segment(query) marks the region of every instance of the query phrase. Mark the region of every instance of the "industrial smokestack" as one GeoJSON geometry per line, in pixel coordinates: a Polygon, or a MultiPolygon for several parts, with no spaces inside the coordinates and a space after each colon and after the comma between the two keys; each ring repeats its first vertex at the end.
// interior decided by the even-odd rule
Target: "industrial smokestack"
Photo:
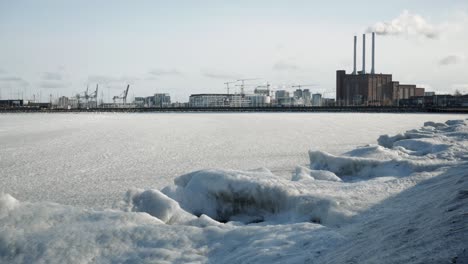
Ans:
{"type": "Polygon", "coordinates": [[[366,52],[365,48],[366,44],[366,36],[367,35],[363,34],[363,51],[362,66],[362,74],[365,74],[366,73],[365,60],[365,56],[366,52]]]}
{"type": "Polygon", "coordinates": [[[354,36],[354,59],[353,64],[354,62],[353,73],[351,74],[355,75],[357,74],[356,63],[356,57],[357,41],[357,36],[354,36]]]}
{"type": "Polygon", "coordinates": [[[372,63],[371,74],[375,74],[375,32],[372,32],[372,63]]]}

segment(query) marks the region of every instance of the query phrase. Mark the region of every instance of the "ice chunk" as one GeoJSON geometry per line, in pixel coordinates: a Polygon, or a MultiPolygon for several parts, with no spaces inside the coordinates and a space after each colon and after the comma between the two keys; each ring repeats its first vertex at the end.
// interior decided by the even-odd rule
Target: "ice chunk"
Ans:
{"type": "Polygon", "coordinates": [[[340,182],[342,181],[336,174],[330,171],[324,170],[310,170],[310,175],[317,180],[331,181],[340,182]]]}
{"type": "Polygon", "coordinates": [[[145,212],[159,219],[165,223],[170,224],[185,222],[195,219],[195,217],[181,209],[178,203],[159,191],[160,190],[147,190],[145,191],[136,189],[128,190],[126,200],[131,211],[138,212],[145,212]]]}
{"type": "Polygon", "coordinates": [[[315,178],[310,175],[310,172],[311,170],[302,166],[297,166],[295,170],[295,173],[293,174],[292,181],[310,180],[315,180],[315,178]]]}
{"type": "Polygon", "coordinates": [[[452,145],[446,144],[439,144],[433,140],[421,139],[407,139],[405,140],[401,140],[397,142],[395,142],[393,146],[396,147],[401,147],[407,150],[414,151],[410,154],[414,155],[417,155],[436,154],[436,153],[448,150],[451,146],[452,145]]]}
{"type": "Polygon", "coordinates": [[[430,121],[427,122],[426,123],[425,121],[424,126],[428,126],[432,127],[437,128],[447,127],[447,124],[443,123],[438,123],[430,121]]]}
{"type": "Polygon", "coordinates": [[[10,195],[8,194],[4,194],[0,193],[0,217],[2,217],[7,216],[8,212],[12,210],[18,205],[18,201],[10,195]]]}
{"type": "Polygon", "coordinates": [[[306,180],[308,179],[313,180],[334,181],[338,181],[336,182],[342,181],[337,175],[330,171],[324,170],[312,170],[302,166],[297,166],[296,169],[295,174],[292,179],[294,181],[306,180]]]}

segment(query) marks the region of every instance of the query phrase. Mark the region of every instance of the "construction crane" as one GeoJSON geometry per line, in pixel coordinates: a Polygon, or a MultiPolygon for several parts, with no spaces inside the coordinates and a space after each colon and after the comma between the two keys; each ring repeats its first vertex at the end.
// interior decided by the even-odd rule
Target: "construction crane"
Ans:
{"type": "Polygon", "coordinates": [[[265,88],[269,89],[270,85],[268,81],[266,84],[267,85],[257,85],[256,88],[265,88]]]}
{"type": "Polygon", "coordinates": [[[127,85],[127,87],[123,92],[123,93],[118,96],[114,96],[113,99],[114,104],[115,104],[117,99],[122,99],[123,104],[126,104],[127,94],[128,96],[129,86],[131,85],[127,85]]]}
{"type": "Polygon", "coordinates": [[[229,94],[229,88],[230,90],[229,84],[235,83],[238,81],[232,81],[230,82],[226,82],[224,83],[226,86],[228,96],[229,94]]]}
{"type": "Polygon", "coordinates": [[[266,88],[268,94],[266,95],[270,96],[270,85],[268,81],[266,84],[267,85],[257,85],[255,88],[255,92],[253,93],[256,93],[257,89],[260,88],[266,88]]]}
{"type": "Polygon", "coordinates": [[[294,85],[290,86],[293,88],[297,88],[301,89],[303,87],[317,86],[317,84],[301,84],[299,85],[294,85]]]}
{"type": "Polygon", "coordinates": [[[259,78],[252,78],[248,79],[240,79],[236,81],[239,82],[240,80],[241,84],[240,85],[236,85],[236,86],[240,86],[241,88],[241,96],[244,96],[245,93],[244,92],[245,83],[243,82],[253,80],[259,80],[259,78]]]}

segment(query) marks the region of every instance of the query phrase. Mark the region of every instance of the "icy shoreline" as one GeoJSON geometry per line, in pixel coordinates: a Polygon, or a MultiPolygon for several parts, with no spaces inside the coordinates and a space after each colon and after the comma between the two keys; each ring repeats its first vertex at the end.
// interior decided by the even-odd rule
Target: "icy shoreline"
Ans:
{"type": "Polygon", "coordinates": [[[174,184],[159,190],[132,189],[127,192],[124,199],[113,209],[98,211],[51,203],[20,202],[8,194],[0,194],[0,262],[11,263],[47,262],[56,263],[96,262],[101,263],[125,262],[130,263],[266,263],[436,263],[468,261],[468,181],[468,126],[465,121],[448,121],[444,123],[425,122],[424,127],[393,136],[382,135],[378,140],[379,145],[365,146],[338,156],[315,150],[309,152],[310,162],[309,167],[298,166],[290,179],[277,176],[266,168],[250,171],[222,170],[202,170],[182,175],[175,179],[174,184]]]}

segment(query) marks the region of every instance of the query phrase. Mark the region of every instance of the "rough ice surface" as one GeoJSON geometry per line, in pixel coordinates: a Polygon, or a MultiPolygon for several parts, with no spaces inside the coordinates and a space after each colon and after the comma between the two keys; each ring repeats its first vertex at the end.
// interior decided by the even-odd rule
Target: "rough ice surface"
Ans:
{"type": "Polygon", "coordinates": [[[172,183],[175,177],[189,172],[209,168],[221,168],[239,170],[247,170],[264,167],[278,175],[290,179],[291,173],[297,165],[305,166],[309,165],[308,149],[322,150],[336,155],[373,142],[382,134],[394,134],[422,126],[424,121],[444,122],[449,119],[466,118],[462,115],[429,114],[288,113],[136,113],[132,114],[116,113],[74,113],[56,114],[33,113],[29,114],[0,114],[0,192],[5,192],[22,201],[50,201],[64,204],[97,209],[109,208],[131,187],[160,189],[172,183]]]}
{"type": "Polygon", "coordinates": [[[308,165],[299,164],[289,175],[279,175],[266,168],[251,170],[225,169],[202,169],[175,177],[173,183],[161,189],[131,189],[122,194],[122,200],[111,209],[104,210],[47,202],[19,201],[8,194],[0,194],[0,263],[276,263],[468,263],[468,123],[462,119],[443,122],[427,122],[424,127],[393,136],[380,136],[377,145],[368,145],[337,155],[314,149],[309,152],[308,165]]]}

